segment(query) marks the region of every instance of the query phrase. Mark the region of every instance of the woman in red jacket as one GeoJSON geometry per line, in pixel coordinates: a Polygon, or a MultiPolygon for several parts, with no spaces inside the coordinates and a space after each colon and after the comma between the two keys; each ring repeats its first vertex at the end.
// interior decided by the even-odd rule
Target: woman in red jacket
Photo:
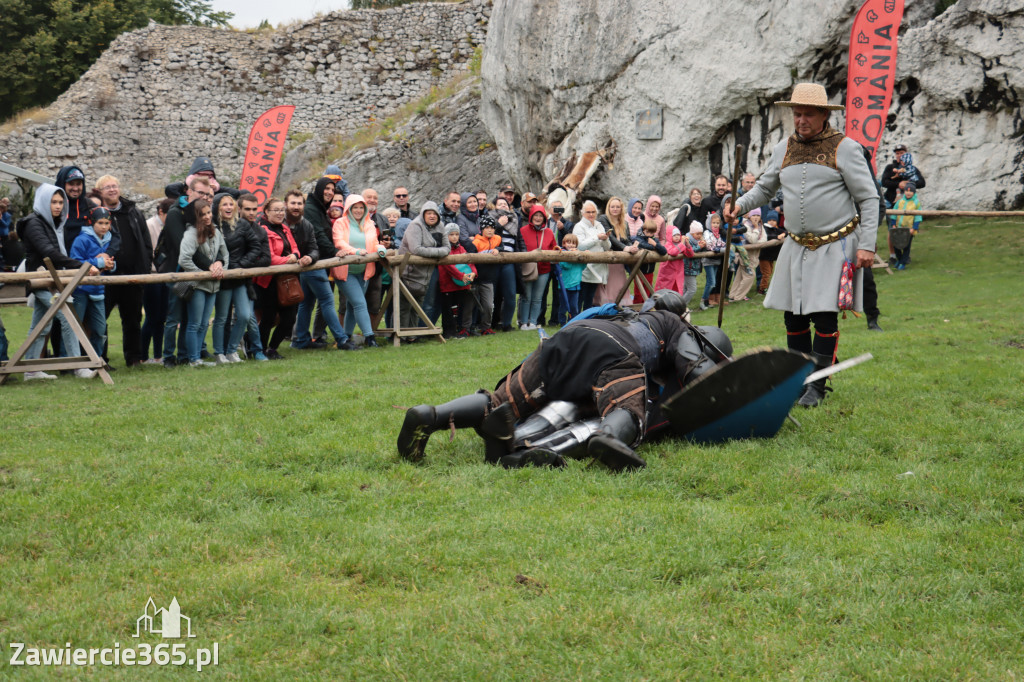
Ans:
{"type": "MultiPolygon", "coordinates": [[[[523,285],[520,307],[520,329],[538,329],[537,322],[546,285],[550,275],[551,265],[547,262],[539,262],[534,268],[529,264],[524,264],[523,285]]],[[[529,211],[527,224],[520,228],[517,244],[517,251],[558,250],[553,232],[547,226],[548,217],[542,205],[536,204],[529,211]]]]}
{"type": "MultiPolygon", "coordinates": [[[[264,275],[255,279],[258,304],[261,310],[261,317],[259,326],[261,341],[267,357],[272,360],[285,358],[276,350],[281,342],[291,333],[296,319],[297,305],[280,307],[274,275],[264,275]]],[[[268,235],[272,266],[297,263],[300,259],[300,251],[292,231],[284,221],[285,215],[285,203],[279,199],[270,199],[266,205],[261,225],[268,235]]]]}

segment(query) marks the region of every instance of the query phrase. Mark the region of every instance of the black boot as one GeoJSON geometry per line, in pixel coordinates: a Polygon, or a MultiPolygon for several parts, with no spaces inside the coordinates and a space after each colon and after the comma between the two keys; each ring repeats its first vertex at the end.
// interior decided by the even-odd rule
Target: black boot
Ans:
{"type": "Polygon", "coordinates": [[[504,456],[512,453],[513,434],[515,426],[515,415],[511,403],[505,403],[490,411],[476,428],[476,432],[485,441],[485,462],[495,464],[504,456]]]}
{"type": "Polygon", "coordinates": [[[867,317],[867,326],[868,330],[882,332],[882,328],[878,324],[878,320],[877,316],[873,317],[867,317]]]}
{"type": "Polygon", "coordinates": [[[404,458],[411,461],[419,461],[423,458],[426,443],[431,433],[447,427],[451,424],[456,428],[479,427],[483,422],[489,411],[491,398],[485,393],[476,393],[461,397],[439,406],[421,405],[411,408],[407,412],[397,443],[398,452],[404,458]]]}
{"type": "MultiPolygon", "coordinates": [[[[814,381],[804,386],[804,391],[797,402],[797,404],[807,408],[817,407],[822,403],[825,397],[826,393],[832,391],[831,387],[826,386],[827,377],[814,381]]],[[[829,367],[832,363],[832,357],[813,353],[812,355],[819,370],[829,367]]]]}
{"type": "Polygon", "coordinates": [[[637,456],[629,445],[637,439],[638,429],[634,416],[626,410],[619,408],[613,410],[601,420],[598,432],[588,443],[588,453],[603,464],[614,471],[634,470],[644,468],[647,462],[637,456]]]}

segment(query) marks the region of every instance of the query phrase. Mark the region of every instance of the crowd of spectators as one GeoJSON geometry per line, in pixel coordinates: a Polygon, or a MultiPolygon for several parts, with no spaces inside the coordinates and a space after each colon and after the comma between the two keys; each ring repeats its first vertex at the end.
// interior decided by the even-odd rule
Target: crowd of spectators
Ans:
{"type": "MultiPolygon", "coordinates": [[[[672,289],[705,310],[725,295],[728,303],[749,300],[749,293],[766,294],[779,246],[749,251],[744,247],[786,237],[782,196],[747,214],[733,230],[730,261],[724,268],[721,256],[698,257],[696,253],[722,253],[727,230],[721,213],[734,188],[726,175],[714,177],[707,197],[701,188],[691,188],[683,205],[665,215],[660,196],[607,199],[603,207],[585,200],[574,223],[559,200],[542,205],[535,194],[503,184],[491,198],[486,190],[448,192],[439,203],[423,197],[417,209],[407,187],[394,187],[391,205],[381,209],[379,192],[371,187],[352,194],[338,166],[330,166],[306,196],[296,188],[260,206],[257,196],[219,185],[211,159],[199,157],[183,182],[170,184],[148,221],[114,176],[101,176],[87,194],[85,173],[77,166],[62,167],[53,184],[37,189],[33,213],[12,225],[9,199],[0,199],[0,244],[19,238],[25,245],[25,269],[37,269],[48,256],[56,267],[73,269],[89,262],[92,273],[209,272],[212,279],[197,282],[79,287],[73,304],[98,352],[108,359],[106,320],[118,308],[125,365],[202,366],[283,359],[281,343],[296,351],[331,347],[350,352],[379,346],[370,318],[382,313],[392,327],[391,310],[381,311],[382,293],[391,284],[388,270],[373,262],[281,275],[224,279],[226,271],[284,264],[307,265],[321,259],[388,252],[435,258],[464,253],[506,253],[544,250],[648,252],[671,258],[667,262],[643,264],[641,274],[653,289],[672,289]],[[697,279],[705,273],[704,293],[697,298],[697,279]],[[212,315],[213,323],[208,345],[207,327],[212,315]]],[[[446,265],[405,264],[400,277],[423,313],[451,339],[564,324],[582,310],[607,303],[641,303],[640,282],[628,293],[624,264],[541,263],[446,265]]],[[[920,208],[916,192],[924,180],[903,144],[881,175],[887,207],[920,208]]],[[[891,260],[902,270],[910,261],[910,244],[921,218],[889,218],[891,260]]],[[[57,316],[51,354],[78,356],[78,343],[61,314],[57,316]]],[[[404,329],[424,325],[416,308],[403,298],[399,323],[404,329]]],[[[47,289],[34,291],[33,327],[40,321],[53,295],[47,289]]],[[[25,356],[30,359],[43,354],[48,328],[25,356]]],[[[754,174],[743,174],[739,194],[754,186],[754,174]]],[[[6,338],[0,321],[0,357],[6,358],[6,338]]],[[[51,373],[29,372],[25,379],[56,378],[51,373]]],[[[77,370],[79,377],[93,377],[92,370],[77,370]]]]}

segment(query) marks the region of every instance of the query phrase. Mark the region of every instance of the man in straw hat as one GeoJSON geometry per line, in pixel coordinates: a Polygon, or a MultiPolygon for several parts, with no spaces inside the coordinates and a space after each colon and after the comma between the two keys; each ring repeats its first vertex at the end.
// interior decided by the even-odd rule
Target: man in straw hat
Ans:
{"type": "MultiPolygon", "coordinates": [[[[737,200],[734,210],[724,209],[725,218],[730,221],[768,202],[782,186],[789,236],[781,248],[774,274],[763,306],[783,311],[789,348],[812,355],[819,367],[827,367],[835,362],[838,337],[838,297],[844,262],[851,261],[859,268],[870,268],[873,263],[878,223],[878,192],[860,145],[832,128],[828,122],[830,110],[842,110],[843,106],[829,104],[824,86],[811,83],[796,84],[791,99],[776,104],[792,108],[796,133],[775,146],[769,164],[752,189],[737,200]]],[[[808,385],[798,403],[810,408],[819,405],[825,396],[825,378],[808,385]]],[[[862,310],[862,271],[855,272],[853,284],[853,310],[862,310]]]]}

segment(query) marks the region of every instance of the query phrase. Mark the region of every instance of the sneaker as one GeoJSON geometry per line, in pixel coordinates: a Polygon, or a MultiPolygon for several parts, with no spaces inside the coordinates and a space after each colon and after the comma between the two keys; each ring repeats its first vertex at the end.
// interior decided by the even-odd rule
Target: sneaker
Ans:
{"type": "Polygon", "coordinates": [[[709,309],[709,305],[707,301],[702,301],[700,304],[699,309],[703,311],[709,309]]]}
{"type": "Polygon", "coordinates": [[[242,361],[238,355],[236,351],[225,356],[227,362],[234,364],[235,363],[241,363],[242,361]]]}
{"type": "Polygon", "coordinates": [[[176,367],[178,363],[174,357],[170,357],[162,359],[162,363],[165,368],[172,369],[176,367]]]}
{"type": "Polygon", "coordinates": [[[41,371],[34,371],[30,372],[25,372],[23,376],[24,381],[41,380],[50,380],[57,379],[56,375],[51,374],[41,371]]]}
{"type": "Polygon", "coordinates": [[[94,378],[97,374],[97,370],[92,370],[85,368],[81,368],[74,371],[74,374],[77,378],[88,379],[94,378]]]}
{"type": "Polygon", "coordinates": [[[264,356],[270,360],[282,360],[286,358],[275,349],[268,349],[264,351],[264,356]]]}
{"type": "Polygon", "coordinates": [[[466,330],[464,329],[460,331],[455,335],[456,340],[457,339],[467,339],[470,337],[470,333],[466,330]]]}
{"type": "Polygon", "coordinates": [[[214,367],[218,363],[209,362],[201,360],[196,360],[194,361],[190,361],[189,365],[194,368],[209,367],[214,367]]]}
{"type": "Polygon", "coordinates": [[[215,355],[215,364],[221,365],[226,364],[230,364],[230,362],[224,353],[215,355]]]}
{"type": "Polygon", "coordinates": [[[349,339],[344,342],[337,344],[337,349],[344,351],[354,351],[360,349],[349,339]]]}
{"type": "Polygon", "coordinates": [[[371,335],[364,338],[364,348],[380,348],[380,344],[376,341],[375,336],[371,335]]]}
{"type": "Polygon", "coordinates": [[[163,364],[163,360],[156,358],[151,358],[146,360],[141,364],[152,365],[159,365],[163,364]]]}
{"type": "Polygon", "coordinates": [[[255,351],[252,355],[253,359],[259,362],[265,362],[269,360],[269,359],[263,352],[259,351],[255,351]]]}
{"type": "Polygon", "coordinates": [[[468,331],[470,337],[471,336],[476,337],[481,335],[482,334],[481,330],[477,327],[475,327],[468,331]]]}
{"type": "Polygon", "coordinates": [[[897,263],[896,269],[901,271],[906,269],[906,265],[903,263],[899,263],[898,265],[897,263]]]}
{"type": "Polygon", "coordinates": [[[492,328],[488,327],[489,328],[486,328],[479,333],[482,335],[495,335],[496,333],[492,328]]]}

